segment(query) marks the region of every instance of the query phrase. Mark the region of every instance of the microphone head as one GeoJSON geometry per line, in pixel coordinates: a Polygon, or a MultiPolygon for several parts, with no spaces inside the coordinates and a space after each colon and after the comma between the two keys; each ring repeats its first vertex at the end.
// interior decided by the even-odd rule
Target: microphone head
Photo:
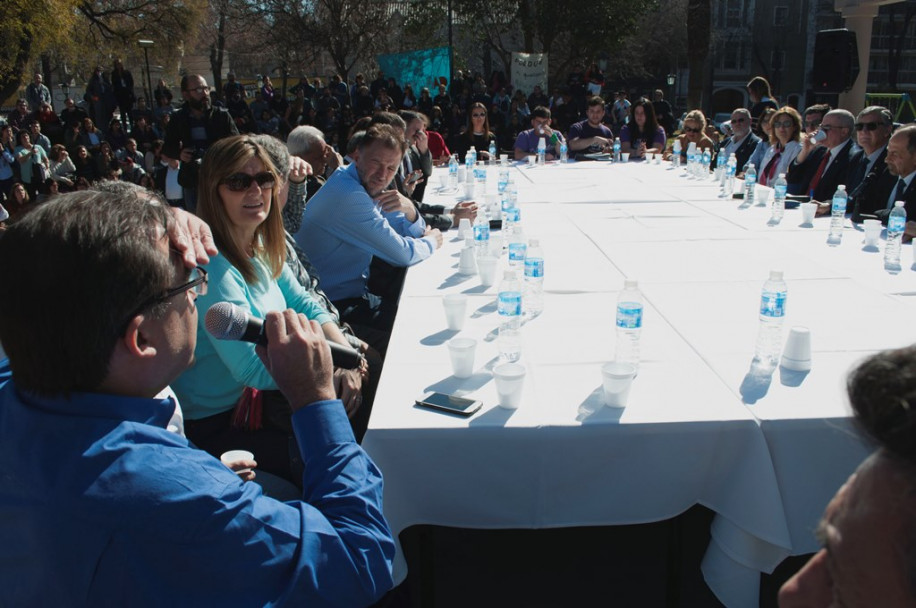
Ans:
{"type": "Polygon", "coordinates": [[[205,318],[205,329],[214,337],[221,340],[240,340],[247,329],[248,316],[245,310],[238,306],[229,302],[218,302],[207,310],[205,318]]]}

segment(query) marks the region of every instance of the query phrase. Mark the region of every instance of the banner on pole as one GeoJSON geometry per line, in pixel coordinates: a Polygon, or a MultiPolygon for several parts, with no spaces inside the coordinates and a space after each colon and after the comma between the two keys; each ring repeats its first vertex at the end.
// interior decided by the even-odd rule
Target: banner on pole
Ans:
{"type": "Polygon", "coordinates": [[[511,82],[516,90],[521,89],[526,95],[530,94],[535,86],[540,86],[543,92],[547,93],[548,57],[545,53],[524,53],[512,52],[511,82]]]}

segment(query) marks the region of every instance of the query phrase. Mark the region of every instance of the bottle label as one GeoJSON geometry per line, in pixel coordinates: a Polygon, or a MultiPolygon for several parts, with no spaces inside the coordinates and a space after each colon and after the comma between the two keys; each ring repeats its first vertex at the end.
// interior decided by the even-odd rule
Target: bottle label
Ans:
{"type": "Polygon", "coordinates": [[[527,244],[523,243],[510,243],[508,247],[508,258],[510,262],[523,262],[525,259],[527,248],[527,244]]]}
{"type": "Polygon", "coordinates": [[[752,186],[756,184],[756,176],[746,174],[745,177],[746,186],[748,187],[752,186]]]}
{"type": "Polygon", "coordinates": [[[544,260],[541,258],[531,258],[529,257],[525,259],[525,276],[533,278],[542,278],[544,275],[544,260]]]}
{"type": "Polygon", "coordinates": [[[522,314],[522,296],[521,292],[511,291],[501,291],[498,295],[498,314],[505,316],[518,316],[522,314]]]}
{"type": "Polygon", "coordinates": [[[832,202],[832,213],[845,213],[846,208],[847,204],[847,198],[844,196],[834,196],[832,202]]]}
{"type": "Polygon", "coordinates": [[[643,305],[637,302],[622,302],[617,304],[616,323],[617,328],[632,329],[640,329],[642,325],[643,305]]]}
{"type": "Polygon", "coordinates": [[[770,292],[764,291],[761,296],[760,311],[760,315],[773,318],[781,318],[785,316],[786,292],[770,292]]]}
{"type": "Polygon", "coordinates": [[[509,222],[516,222],[520,221],[520,209],[516,206],[506,208],[505,205],[503,209],[506,215],[506,220],[509,222]]]}
{"type": "Polygon", "coordinates": [[[898,216],[892,213],[888,219],[888,225],[887,232],[889,233],[894,232],[901,233],[904,231],[906,222],[906,216],[898,216]]]}
{"type": "Polygon", "coordinates": [[[774,197],[777,199],[785,199],[787,192],[787,185],[782,184],[778,184],[774,186],[774,197]]]}
{"type": "Polygon", "coordinates": [[[490,229],[488,223],[481,223],[473,226],[474,239],[479,242],[482,241],[488,241],[490,236],[490,229]]]}

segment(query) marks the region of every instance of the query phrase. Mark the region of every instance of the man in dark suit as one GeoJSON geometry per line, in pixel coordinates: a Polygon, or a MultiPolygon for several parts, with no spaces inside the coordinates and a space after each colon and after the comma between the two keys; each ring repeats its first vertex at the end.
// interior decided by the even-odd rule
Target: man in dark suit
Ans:
{"type": "MultiPolygon", "coordinates": [[[[739,171],[743,170],[761,140],[758,136],[754,135],[751,130],[751,114],[746,108],[738,108],[732,112],[730,123],[732,131],[732,136],[727,138],[720,143],[719,149],[724,149],[726,153],[726,158],[735,153],[739,171]]],[[[718,155],[713,156],[713,168],[715,168],[718,155]]],[[[758,174],[762,168],[756,167],[758,174]]]]}
{"type": "MultiPolygon", "coordinates": [[[[787,177],[790,193],[811,195],[812,200],[820,202],[831,200],[839,184],[847,184],[851,157],[859,150],[851,138],[855,122],[853,115],[846,110],[839,109],[828,112],[824,117],[818,133],[823,133],[823,140],[815,144],[811,143],[811,137],[802,137],[802,149],[796,158],[789,166],[787,177]]],[[[825,213],[829,211],[829,206],[822,206],[818,213],[825,213]]]]}
{"type": "MultiPolygon", "coordinates": [[[[908,221],[916,221],[916,169],[916,125],[910,124],[897,130],[890,139],[887,146],[886,169],[878,179],[874,188],[869,189],[867,198],[860,205],[862,213],[876,215],[886,223],[889,212],[895,200],[904,200],[908,221]]],[[[916,232],[908,228],[907,233],[916,232]]]]}
{"type": "Polygon", "coordinates": [[[879,178],[884,171],[887,143],[893,131],[893,118],[889,110],[880,106],[870,106],[861,111],[857,117],[855,125],[858,145],[862,148],[851,159],[847,186],[850,196],[850,209],[855,209],[854,218],[858,215],[861,204],[868,196],[867,191],[875,186],[879,178]]]}

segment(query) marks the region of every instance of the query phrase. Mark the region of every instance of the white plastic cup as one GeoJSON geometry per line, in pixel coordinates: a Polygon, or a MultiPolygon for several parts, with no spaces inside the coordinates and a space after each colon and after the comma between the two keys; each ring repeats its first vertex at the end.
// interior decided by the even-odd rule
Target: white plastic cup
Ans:
{"type": "Polygon", "coordinates": [[[475,251],[473,245],[469,246],[466,245],[460,252],[459,265],[459,273],[465,275],[473,275],[477,273],[477,269],[475,259],[475,251]]]}
{"type": "Polygon", "coordinates": [[[633,364],[618,362],[610,362],[602,365],[602,383],[605,403],[608,407],[617,408],[622,408],[626,406],[632,382],[636,374],[636,368],[633,364]]]}
{"type": "Polygon", "coordinates": [[[645,156],[647,163],[652,163],[655,157],[655,153],[646,153],[645,156]]]}
{"type": "Polygon", "coordinates": [[[465,239],[473,235],[473,231],[471,223],[469,218],[461,218],[459,221],[458,231],[458,235],[460,239],[465,239]]]}
{"type": "Polygon", "coordinates": [[[880,220],[876,219],[867,219],[863,221],[864,235],[864,244],[871,247],[877,246],[883,228],[880,220]]]}
{"type": "MultiPolygon", "coordinates": [[[[254,460],[254,456],[252,452],[244,450],[230,450],[220,455],[220,460],[223,464],[231,469],[231,465],[237,462],[245,460],[254,460]]],[[[250,472],[251,468],[246,468],[244,469],[236,470],[232,471],[238,474],[242,474],[250,472]]]]}
{"type": "Polygon", "coordinates": [[[758,186],[755,193],[755,197],[757,202],[757,206],[768,206],[773,190],[769,188],[763,187],[758,186]]]}
{"type": "Polygon", "coordinates": [[[627,163],[628,162],[630,157],[630,153],[622,153],[621,155],[621,159],[623,163],[627,163]]]}
{"type": "Polygon", "coordinates": [[[536,164],[536,156],[534,155],[529,155],[528,157],[527,155],[528,166],[532,166],[536,164]]]}
{"type": "Polygon", "coordinates": [[[800,205],[802,213],[803,224],[813,224],[816,213],[818,206],[818,204],[814,202],[805,202],[800,205]]]}
{"type": "Polygon", "coordinates": [[[525,366],[518,363],[504,363],[493,368],[493,372],[499,401],[499,406],[504,408],[513,410],[518,409],[522,401],[523,387],[526,370],[525,366]]]}
{"type": "Polygon", "coordinates": [[[506,153],[499,155],[500,164],[503,166],[508,166],[509,163],[508,154],[506,153]]]}
{"type": "Polygon", "coordinates": [[[477,258],[477,270],[481,285],[485,287],[491,287],[495,282],[499,260],[497,257],[490,255],[485,255],[477,258]]]}
{"type": "Polygon", "coordinates": [[[791,327],[786,343],[781,360],[781,365],[785,368],[794,371],[807,371],[811,369],[811,338],[809,328],[801,326],[791,327]]]}
{"type": "Polygon", "coordinates": [[[448,341],[448,345],[453,374],[457,378],[469,378],[473,373],[475,356],[477,341],[471,338],[454,338],[448,341]]]}
{"type": "Polygon", "coordinates": [[[457,177],[458,175],[458,183],[460,184],[466,181],[466,170],[465,166],[461,165],[459,165],[458,170],[457,177]]]}
{"type": "Polygon", "coordinates": [[[463,327],[465,322],[467,307],[467,296],[464,294],[448,294],[443,296],[442,301],[445,312],[447,325],[449,330],[460,331],[463,327]]]}
{"type": "Polygon", "coordinates": [[[439,173],[440,189],[445,191],[448,187],[449,174],[445,172],[439,173]]]}

